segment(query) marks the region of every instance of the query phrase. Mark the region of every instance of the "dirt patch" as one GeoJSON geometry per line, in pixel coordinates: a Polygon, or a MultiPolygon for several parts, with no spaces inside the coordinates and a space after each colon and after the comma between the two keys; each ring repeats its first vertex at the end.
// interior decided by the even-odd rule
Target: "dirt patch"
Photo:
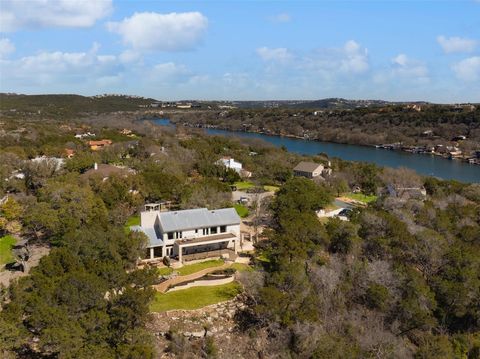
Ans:
{"type": "Polygon", "coordinates": [[[27,267],[25,272],[17,271],[4,270],[0,272],[0,285],[9,286],[11,281],[24,276],[28,275],[31,268],[37,266],[41,258],[49,253],[50,249],[48,246],[35,244],[30,246],[29,245],[30,257],[27,263],[27,267]]]}

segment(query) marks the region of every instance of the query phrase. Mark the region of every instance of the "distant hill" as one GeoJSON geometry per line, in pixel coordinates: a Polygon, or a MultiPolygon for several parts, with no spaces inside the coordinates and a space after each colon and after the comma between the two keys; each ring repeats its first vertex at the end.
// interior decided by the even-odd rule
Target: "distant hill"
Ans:
{"type": "Polygon", "coordinates": [[[372,107],[376,107],[389,105],[408,104],[414,103],[417,104],[427,104],[427,102],[392,102],[380,100],[351,100],[340,98],[325,98],[327,99],[311,100],[305,100],[265,101],[233,101],[232,104],[240,108],[286,108],[309,109],[348,109],[372,107]]]}
{"type": "Polygon", "coordinates": [[[12,94],[0,93],[0,111],[4,112],[35,113],[39,112],[44,115],[59,116],[73,115],[85,112],[93,112],[102,113],[118,111],[133,111],[145,106],[149,105],[157,100],[147,98],[123,95],[102,95],[91,97],[77,95],[63,94],[33,95],[12,94]]]}
{"type": "MultiPolygon", "coordinates": [[[[175,110],[177,102],[166,102],[144,97],[112,94],[100,95],[90,97],[70,94],[25,95],[21,94],[0,93],[0,112],[4,114],[20,113],[25,114],[39,114],[55,117],[77,115],[83,113],[106,113],[118,111],[133,111],[143,108],[147,108],[154,104],[153,109],[166,104],[166,110],[175,110]]],[[[351,100],[340,98],[327,98],[316,100],[287,100],[247,101],[199,101],[191,100],[178,101],[178,103],[187,103],[192,106],[192,110],[203,109],[229,109],[233,108],[248,109],[274,109],[274,108],[319,110],[323,109],[340,110],[379,107],[394,105],[432,105],[427,102],[392,102],[380,100],[351,100]]]]}

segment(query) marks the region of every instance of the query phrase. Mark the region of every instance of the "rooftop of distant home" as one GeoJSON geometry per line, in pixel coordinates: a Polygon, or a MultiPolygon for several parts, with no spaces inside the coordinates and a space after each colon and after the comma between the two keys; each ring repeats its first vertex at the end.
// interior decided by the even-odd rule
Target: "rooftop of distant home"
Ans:
{"type": "Polygon", "coordinates": [[[294,169],[294,171],[305,172],[313,172],[317,170],[320,166],[322,170],[324,166],[321,164],[316,163],[312,162],[307,162],[301,161],[294,169]]]}
{"type": "Polygon", "coordinates": [[[131,169],[126,167],[116,166],[108,164],[99,164],[95,163],[93,167],[81,175],[83,178],[87,178],[91,176],[100,176],[104,178],[110,177],[111,175],[116,174],[120,175],[124,174],[125,175],[129,173],[134,173],[135,171],[131,169]]]}
{"type": "Polygon", "coordinates": [[[92,140],[88,142],[88,145],[91,146],[103,146],[112,144],[112,141],[108,139],[103,139],[101,140],[92,140]]]}

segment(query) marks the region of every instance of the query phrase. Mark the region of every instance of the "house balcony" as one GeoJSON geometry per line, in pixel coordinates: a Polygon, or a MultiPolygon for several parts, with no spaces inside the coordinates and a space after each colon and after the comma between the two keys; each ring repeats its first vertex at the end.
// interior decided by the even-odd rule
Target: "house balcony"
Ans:
{"type": "Polygon", "coordinates": [[[238,237],[232,233],[221,233],[223,234],[212,235],[203,237],[188,239],[180,239],[175,241],[174,248],[175,246],[174,253],[176,253],[179,261],[187,261],[203,259],[215,257],[220,257],[227,256],[231,259],[236,257],[238,237]]]}

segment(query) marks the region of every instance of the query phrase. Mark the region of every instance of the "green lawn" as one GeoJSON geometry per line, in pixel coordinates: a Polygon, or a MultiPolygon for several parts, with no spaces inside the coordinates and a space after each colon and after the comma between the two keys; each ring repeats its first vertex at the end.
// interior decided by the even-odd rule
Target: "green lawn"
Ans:
{"type": "Polygon", "coordinates": [[[268,259],[265,255],[261,254],[262,255],[259,255],[255,258],[259,261],[266,263],[270,263],[269,257],[268,259]]]}
{"type": "Polygon", "coordinates": [[[14,261],[14,258],[12,252],[12,248],[16,242],[14,237],[10,235],[6,235],[8,236],[1,237],[0,240],[0,270],[3,270],[5,264],[10,263],[14,261]]]}
{"type": "Polygon", "coordinates": [[[241,204],[235,204],[234,207],[236,210],[238,214],[241,218],[244,218],[248,216],[249,212],[248,208],[241,204]]]}
{"type": "Polygon", "coordinates": [[[365,195],[361,193],[349,193],[345,195],[345,197],[362,202],[368,204],[368,203],[376,201],[377,197],[378,196],[372,195],[365,195]]]}
{"type": "Polygon", "coordinates": [[[124,226],[124,230],[127,235],[130,231],[130,226],[139,225],[140,225],[140,216],[138,215],[134,215],[130,217],[129,217],[126,222],[124,226]]]}
{"type": "Polygon", "coordinates": [[[173,268],[169,267],[164,267],[162,268],[157,268],[158,275],[169,275],[174,272],[173,268]]]}
{"type": "Polygon", "coordinates": [[[188,275],[199,271],[208,268],[222,266],[224,263],[224,261],[220,259],[216,260],[210,260],[193,264],[187,265],[175,270],[175,271],[179,273],[179,275],[188,275]]]}
{"type": "Polygon", "coordinates": [[[239,284],[235,282],[217,286],[210,286],[194,287],[186,289],[163,294],[164,293],[157,293],[150,305],[150,311],[155,312],[160,312],[177,309],[191,310],[201,308],[213,304],[229,300],[233,298],[242,291],[239,284]]]}
{"type": "Polygon", "coordinates": [[[251,188],[253,188],[255,186],[254,183],[253,183],[249,181],[238,181],[240,182],[235,182],[234,184],[237,188],[237,190],[245,190],[251,188]]]}
{"type": "Polygon", "coordinates": [[[228,268],[232,268],[235,269],[239,272],[250,272],[254,271],[253,267],[252,267],[249,265],[241,263],[234,263],[228,268]]]}
{"type": "Polygon", "coordinates": [[[268,185],[264,185],[263,187],[265,191],[272,192],[277,192],[280,188],[277,186],[268,185]]]}

